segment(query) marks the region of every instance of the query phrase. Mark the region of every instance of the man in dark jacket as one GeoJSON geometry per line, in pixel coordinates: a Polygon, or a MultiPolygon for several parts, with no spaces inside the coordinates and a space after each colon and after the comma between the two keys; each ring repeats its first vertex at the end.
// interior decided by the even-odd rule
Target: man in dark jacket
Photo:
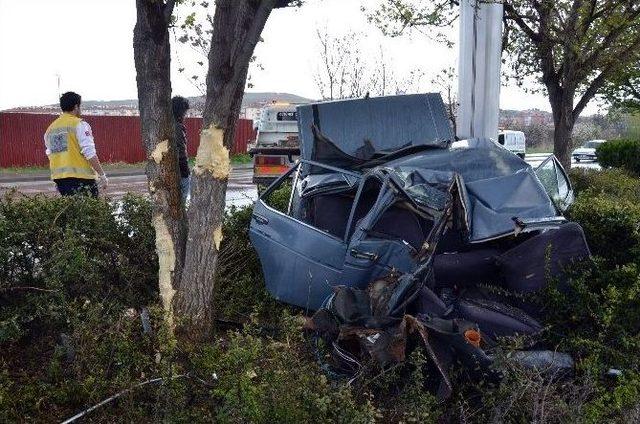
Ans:
{"type": "Polygon", "coordinates": [[[186,145],[186,128],[184,124],[184,118],[190,106],[188,101],[186,98],[179,96],[172,97],[172,106],[175,123],[175,127],[177,146],[177,150],[181,179],[181,189],[183,204],[185,204],[190,191],[190,172],[188,164],[188,159],[186,145]]]}

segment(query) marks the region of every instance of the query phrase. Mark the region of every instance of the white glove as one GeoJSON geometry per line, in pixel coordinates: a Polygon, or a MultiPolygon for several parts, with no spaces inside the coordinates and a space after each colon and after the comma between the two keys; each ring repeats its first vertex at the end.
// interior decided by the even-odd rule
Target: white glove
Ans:
{"type": "Polygon", "coordinates": [[[98,182],[99,188],[103,190],[107,188],[108,186],[108,179],[106,175],[107,174],[103,174],[98,176],[98,182]]]}

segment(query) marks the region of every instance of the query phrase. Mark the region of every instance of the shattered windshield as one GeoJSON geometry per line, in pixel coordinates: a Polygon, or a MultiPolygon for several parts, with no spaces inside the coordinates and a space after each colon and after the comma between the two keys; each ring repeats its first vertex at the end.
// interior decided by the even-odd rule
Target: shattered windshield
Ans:
{"type": "Polygon", "coordinates": [[[419,204],[442,212],[446,206],[449,198],[449,194],[426,184],[422,184],[410,187],[406,191],[411,197],[415,201],[419,204]]]}

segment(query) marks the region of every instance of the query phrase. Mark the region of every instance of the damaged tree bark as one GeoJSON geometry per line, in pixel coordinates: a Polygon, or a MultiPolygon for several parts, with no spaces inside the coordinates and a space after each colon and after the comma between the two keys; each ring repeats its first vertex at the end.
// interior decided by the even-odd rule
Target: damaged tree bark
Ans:
{"type": "Polygon", "coordinates": [[[192,199],[188,213],[189,229],[186,247],[186,258],[176,308],[180,315],[190,320],[193,328],[207,333],[212,323],[212,300],[225,204],[225,196],[230,168],[229,151],[233,144],[236,121],[240,110],[250,60],[265,24],[272,10],[279,2],[275,0],[252,1],[248,0],[218,0],[216,5],[207,79],[207,89],[202,131],[192,179],[192,199]]]}
{"type": "Polygon", "coordinates": [[[137,75],[139,105],[144,145],[149,159],[146,170],[153,202],[153,222],[156,232],[156,245],[159,261],[159,286],[163,303],[171,318],[175,315],[191,336],[207,335],[213,323],[212,299],[218,255],[221,242],[226,190],[230,167],[229,151],[233,143],[236,120],[239,114],[250,61],[267,19],[274,8],[287,6],[291,0],[216,0],[207,82],[206,103],[200,140],[192,180],[191,204],[187,216],[182,208],[171,101],[169,27],[176,0],[136,0],[137,22],[134,31],[134,52],[137,75]]]}
{"type": "Polygon", "coordinates": [[[153,205],[153,223],[156,233],[156,246],[159,262],[159,290],[164,307],[172,317],[172,300],[177,290],[183,266],[186,235],[186,218],[181,200],[177,156],[171,102],[169,24],[175,1],[136,0],[137,20],[134,30],[134,54],[143,144],[146,150],[147,158],[146,172],[153,205]]]}

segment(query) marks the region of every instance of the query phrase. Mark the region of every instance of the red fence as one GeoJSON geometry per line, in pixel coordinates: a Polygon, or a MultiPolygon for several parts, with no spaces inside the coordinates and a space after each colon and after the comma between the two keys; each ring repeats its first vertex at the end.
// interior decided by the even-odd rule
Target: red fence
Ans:
{"type": "MultiPolygon", "coordinates": [[[[58,116],[47,114],[14,113],[0,113],[0,167],[14,167],[43,165],[48,165],[43,138],[47,126],[58,116]]],[[[91,125],[93,132],[99,157],[104,162],[121,162],[134,163],[144,161],[146,158],[141,139],[140,119],[136,116],[84,116],[83,118],[91,125]]],[[[255,138],[255,132],[251,120],[239,119],[236,126],[235,143],[232,153],[246,153],[248,142],[255,138]]],[[[186,118],[187,136],[187,148],[189,156],[195,156],[199,140],[202,118],[186,118]]]]}

